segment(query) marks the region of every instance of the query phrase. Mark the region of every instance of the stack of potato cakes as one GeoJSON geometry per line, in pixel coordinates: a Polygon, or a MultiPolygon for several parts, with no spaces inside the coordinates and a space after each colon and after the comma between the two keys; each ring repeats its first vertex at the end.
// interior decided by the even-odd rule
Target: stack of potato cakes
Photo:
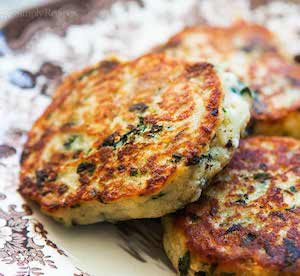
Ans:
{"type": "Polygon", "coordinates": [[[34,125],[28,136],[22,155],[19,192],[24,196],[38,203],[42,211],[66,225],[89,224],[101,221],[115,221],[145,218],[163,217],[164,245],[167,254],[180,275],[295,275],[300,273],[300,237],[299,233],[300,175],[300,142],[294,138],[300,138],[300,66],[293,62],[292,58],[283,52],[275,36],[264,27],[244,22],[239,22],[229,27],[200,26],[186,29],[172,37],[166,44],[157,47],[150,53],[131,61],[121,62],[115,59],[108,59],[67,77],[55,93],[52,103],[34,125]],[[250,137],[239,140],[246,135],[250,137]],[[278,136],[294,136],[289,138],[278,136]]]}

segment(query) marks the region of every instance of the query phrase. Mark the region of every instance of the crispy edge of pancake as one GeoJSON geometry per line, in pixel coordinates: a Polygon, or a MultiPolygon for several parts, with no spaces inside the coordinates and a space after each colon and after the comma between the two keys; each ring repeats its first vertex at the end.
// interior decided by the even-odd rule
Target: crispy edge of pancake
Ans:
{"type": "Polygon", "coordinates": [[[286,193],[295,197],[299,187],[300,171],[300,142],[292,138],[256,136],[244,139],[227,168],[217,176],[198,202],[188,205],[184,210],[177,213],[163,218],[164,234],[163,242],[165,250],[175,268],[183,275],[276,275],[298,275],[300,271],[300,259],[299,232],[296,228],[300,221],[299,216],[299,207],[295,206],[293,201],[288,198],[284,200],[280,195],[286,193]],[[249,200],[245,206],[241,203],[236,203],[236,217],[231,212],[227,217],[231,225],[215,226],[220,216],[220,209],[225,203],[227,213],[232,203],[228,198],[236,199],[234,191],[239,188],[246,190],[248,194],[245,200],[249,200]],[[248,212],[248,216],[253,214],[266,224],[258,230],[254,227],[261,224],[251,225],[235,223],[239,219],[246,219],[242,214],[248,212]],[[251,200],[252,192],[259,191],[250,187],[252,183],[258,184],[269,180],[267,192],[262,195],[255,195],[251,200]],[[238,176],[246,177],[244,181],[249,181],[248,186],[241,185],[238,176]],[[224,203],[220,202],[216,195],[225,193],[224,203]],[[295,177],[294,182],[297,186],[290,186],[289,177],[295,177]],[[270,211],[267,218],[264,214],[264,209],[270,211]],[[259,258],[260,249],[265,253],[259,258]],[[280,175],[276,174],[281,167],[282,171],[280,175]],[[286,234],[280,232],[284,230],[289,232],[286,234]],[[277,179],[280,183],[273,184],[277,179]],[[191,226],[198,221],[198,225],[191,226]],[[288,190],[283,190],[283,185],[288,190]],[[274,158],[271,162],[269,158],[274,158]],[[227,179],[224,184],[223,179],[227,179]]]}

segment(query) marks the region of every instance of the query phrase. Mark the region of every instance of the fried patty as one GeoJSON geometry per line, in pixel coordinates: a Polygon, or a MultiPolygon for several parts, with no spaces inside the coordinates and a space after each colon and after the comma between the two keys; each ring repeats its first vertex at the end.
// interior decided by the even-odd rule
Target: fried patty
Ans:
{"type": "Polygon", "coordinates": [[[248,102],[239,92],[233,93],[228,87],[236,84],[236,90],[243,90],[236,78],[227,73],[220,73],[209,63],[190,63],[171,60],[161,55],[150,55],[118,65],[114,62],[105,62],[69,77],[58,90],[53,102],[33,126],[24,149],[21,167],[20,182],[20,191],[22,195],[39,203],[43,211],[65,224],[87,224],[105,220],[114,221],[137,218],[160,217],[198,199],[203,186],[228,163],[232,153],[238,145],[240,135],[249,119],[250,115],[248,102]]]}
{"type": "Polygon", "coordinates": [[[277,137],[261,137],[257,136],[242,140],[239,148],[226,168],[214,178],[211,185],[203,193],[200,200],[187,206],[183,211],[165,218],[164,246],[167,254],[181,275],[300,275],[300,141],[291,138],[277,137]]]}
{"type": "Polygon", "coordinates": [[[228,70],[232,71],[245,83],[252,89],[253,93],[252,122],[250,132],[254,134],[275,135],[285,135],[300,138],[300,65],[293,63],[292,58],[283,53],[279,44],[274,34],[262,26],[244,22],[240,22],[228,27],[216,27],[208,26],[187,28],[173,37],[165,44],[155,49],[155,52],[162,52],[171,57],[179,58],[190,61],[207,61],[216,64],[221,64],[228,70]]]}

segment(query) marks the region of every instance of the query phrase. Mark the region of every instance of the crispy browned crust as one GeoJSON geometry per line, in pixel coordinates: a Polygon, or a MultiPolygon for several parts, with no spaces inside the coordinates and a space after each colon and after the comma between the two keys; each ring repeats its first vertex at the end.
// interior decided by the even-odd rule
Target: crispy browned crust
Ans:
{"type": "Polygon", "coordinates": [[[276,121],[282,119],[290,112],[299,110],[300,106],[300,65],[292,62],[291,58],[286,55],[282,52],[274,34],[264,27],[259,25],[245,22],[240,22],[228,27],[219,27],[205,26],[188,28],[172,37],[166,44],[156,48],[153,52],[165,53],[170,56],[187,60],[200,61],[207,61],[212,63],[225,65],[228,69],[234,73],[254,91],[254,102],[252,110],[252,116],[255,120],[262,121],[276,121]],[[242,63],[237,63],[236,58],[242,63]]]}
{"type": "Polygon", "coordinates": [[[68,77],[58,90],[52,103],[34,125],[26,143],[21,164],[20,185],[19,191],[26,197],[38,202],[45,211],[50,212],[60,207],[74,206],[81,201],[97,200],[106,203],[137,196],[149,195],[157,192],[177,174],[186,170],[194,158],[200,156],[210,143],[217,129],[221,105],[224,96],[218,76],[213,66],[207,63],[196,63],[190,64],[170,60],[161,55],[149,55],[121,65],[104,62],[68,77]],[[75,134],[85,141],[91,141],[87,149],[74,151],[70,149],[68,137],[75,134]],[[195,128],[191,119],[195,113],[199,103],[195,100],[201,98],[204,104],[202,115],[195,128]],[[74,183],[65,184],[62,180],[71,170],[74,183]],[[181,153],[180,161],[174,159],[174,153],[181,153]]]}
{"type": "Polygon", "coordinates": [[[200,264],[208,264],[214,271],[235,272],[239,274],[248,271],[245,275],[258,275],[272,271],[285,274],[273,274],[277,275],[300,275],[300,234],[299,230],[300,216],[299,201],[296,194],[300,192],[300,142],[291,138],[261,137],[254,137],[243,140],[229,165],[215,180],[199,202],[191,204],[173,219],[173,226],[185,236],[187,249],[191,252],[192,259],[200,264]]]}

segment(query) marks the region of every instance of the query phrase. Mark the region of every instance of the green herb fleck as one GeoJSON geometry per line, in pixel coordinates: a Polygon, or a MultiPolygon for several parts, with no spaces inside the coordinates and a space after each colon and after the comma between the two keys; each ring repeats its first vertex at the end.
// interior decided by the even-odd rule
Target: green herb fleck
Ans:
{"type": "Polygon", "coordinates": [[[183,157],[182,154],[178,153],[174,153],[172,156],[172,161],[173,163],[177,163],[181,161],[182,157],[183,157]]]}
{"type": "Polygon", "coordinates": [[[161,131],[162,131],[163,127],[162,125],[158,125],[154,124],[155,125],[152,125],[150,132],[151,133],[157,133],[161,131]]]}
{"type": "Polygon", "coordinates": [[[75,141],[77,138],[78,140],[79,135],[71,135],[63,145],[65,149],[70,150],[72,145],[75,141]]]}
{"type": "Polygon", "coordinates": [[[270,179],[271,177],[272,176],[268,173],[264,172],[260,172],[255,174],[254,173],[253,177],[255,180],[259,180],[263,182],[270,179]]]}
{"type": "Polygon", "coordinates": [[[246,205],[247,204],[245,200],[243,199],[239,199],[234,202],[242,205],[246,205]]]}
{"type": "Polygon", "coordinates": [[[188,274],[188,272],[190,264],[190,253],[188,250],[183,256],[179,258],[178,263],[178,269],[180,273],[180,276],[187,276],[188,274]]]}
{"type": "Polygon", "coordinates": [[[236,87],[231,87],[231,91],[236,94],[239,94],[240,92],[240,90],[236,87]]]}
{"type": "Polygon", "coordinates": [[[225,113],[227,113],[227,110],[223,107],[222,106],[222,111],[225,113]]]}
{"type": "Polygon", "coordinates": [[[240,82],[239,81],[239,86],[235,86],[231,87],[231,91],[234,93],[242,96],[247,95],[251,97],[253,97],[253,93],[250,89],[249,87],[243,85],[244,84],[240,82]],[[242,90],[241,88],[242,84],[243,86],[242,90]]]}
{"type": "Polygon", "coordinates": [[[248,88],[250,87],[245,87],[240,91],[240,95],[245,96],[243,95],[247,95],[251,97],[252,97],[252,91],[248,88]]]}
{"type": "Polygon", "coordinates": [[[120,139],[116,142],[114,142],[113,146],[116,148],[126,144],[130,137],[134,137],[134,135],[140,135],[147,129],[147,125],[145,124],[144,123],[144,119],[143,117],[139,117],[139,122],[137,126],[133,129],[129,131],[120,137],[120,139]]]}
{"type": "Polygon", "coordinates": [[[118,139],[120,140],[115,143],[112,145],[116,148],[119,147],[125,144],[127,141],[130,134],[134,132],[132,131],[131,131],[127,133],[120,137],[122,138],[118,139]]]}
{"type": "Polygon", "coordinates": [[[207,155],[200,155],[202,156],[193,155],[187,158],[187,160],[186,165],[189,166],[196,165],[204,161],[205,159],[208,162],[212,160],[212,156],[209,154],[207,155]]]}
{"type": "Polygon", "coordinates": [[[130,176],[137,176],[138,174],[138,170],[135,168],[131,167],[130,170],[130,176]]]}
{"type": "Polygon", "coordinates": [[[294,187],[296,186],[290,186],[290,191],[294,193],[297,192],[296,188],[294,187]]]}
{"type": "Polygon", "coordinates": [[[287,211],[292,210],[293,210],[297,207],[296,206],[295,204],[293,205],[289,208],[284,209],[287,211]]]}

